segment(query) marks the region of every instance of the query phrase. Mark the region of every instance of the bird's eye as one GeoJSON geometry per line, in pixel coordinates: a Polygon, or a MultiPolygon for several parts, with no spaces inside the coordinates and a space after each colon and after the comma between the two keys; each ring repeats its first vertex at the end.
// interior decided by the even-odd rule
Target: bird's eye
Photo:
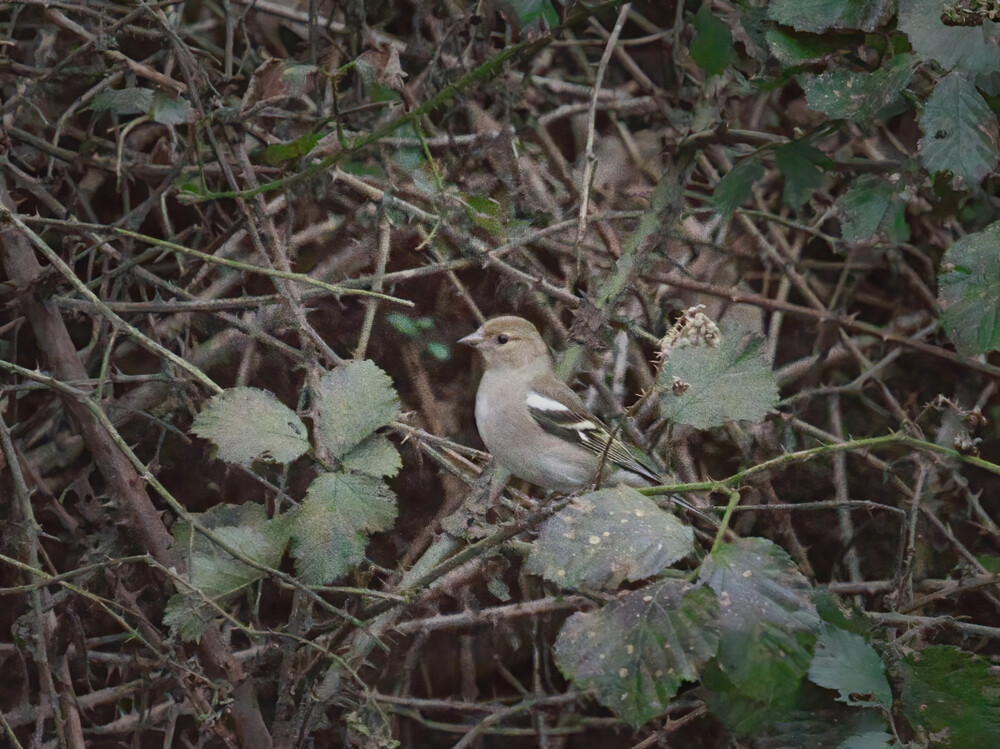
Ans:
{"type": "Polygon", "coordinates": [[[508,335],[504,334],[501,334],[497,336],[497,340],[500,345],[507,343],[509,339],[508,335]]]}

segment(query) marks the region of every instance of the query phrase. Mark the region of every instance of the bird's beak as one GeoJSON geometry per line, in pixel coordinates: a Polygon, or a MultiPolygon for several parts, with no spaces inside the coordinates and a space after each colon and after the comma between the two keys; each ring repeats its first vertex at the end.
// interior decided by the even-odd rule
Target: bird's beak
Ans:
{"type": "Polygon", "coordinates": [[[485,340],[484,332],[482,326],[474,332],[456,341],[461,344],[467,345],[475,348],[485,340]]]}

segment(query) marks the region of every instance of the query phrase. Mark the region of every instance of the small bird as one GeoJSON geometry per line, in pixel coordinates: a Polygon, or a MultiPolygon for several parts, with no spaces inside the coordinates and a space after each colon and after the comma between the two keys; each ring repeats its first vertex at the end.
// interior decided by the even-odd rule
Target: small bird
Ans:
{"type": "Polygon", "coordinates": [[[543,488],[569,492],[596,484],[598,470],[603,466],[602,484],[643,486],[663,484],[662,479],[656,471],[639,460],[599,419],[589,412],[580,397],[556,375],[549,349],[533,323],[516,316],[502,316],[488,320],[478,330],[458,341],[476,349],[482,354],[486,366],[476,395],[475,416],[480,436],[494,459],[513,475],[543,488]]]}

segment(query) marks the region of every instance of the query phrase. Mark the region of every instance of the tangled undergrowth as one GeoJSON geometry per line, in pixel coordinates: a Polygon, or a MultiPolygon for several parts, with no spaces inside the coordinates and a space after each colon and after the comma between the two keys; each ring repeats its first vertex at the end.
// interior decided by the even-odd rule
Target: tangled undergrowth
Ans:
{"type": "Polygon", "coordinates": [[[977,3],[893,2],[593,3],[523,0],[508,3],[140,2],[0,3],[0,251],[2,255],[0,586],[0,720],[14,746],[350,746],[383,747],[910,746],[995,747],[1000,736],[999,683],[991,665],[1000,652],[998,382],[1000,267],[996,261],[997,28],[977,3]],[[558,353],[560,369],[592,407],[676,478],[666,489],[600,488],[581,497],[548,497],[516,483],[494,498],[471,413],[480,364],[454,343],[494,314],[530,317],[558,353]],[[674,494],[721,521],[722,529],[670,506],[674,494]],[[717,329],[713,347],[694,334],[717,329]]]}

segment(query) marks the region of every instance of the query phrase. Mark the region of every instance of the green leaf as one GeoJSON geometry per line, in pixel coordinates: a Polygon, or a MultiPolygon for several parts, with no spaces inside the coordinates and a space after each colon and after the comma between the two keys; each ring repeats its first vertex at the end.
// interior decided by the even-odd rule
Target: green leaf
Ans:
{"type": "Polygon", "coordinates": [[[867,641],[870,635],[878,626],[867,616],[865,611],[855,604],[823,588],[817,588],[813,590],[812,600],[819,615],[823,621],[839,629],[863,636],[867,641]]]}
{"type": "Polygon", "coordinates": [[[130,87],[123,89],[107,89],[97,94],[90,104],[90,108],[95,111],[108,111],[116,115],[123,115],[144,114],[149,112],[152,106],[154,91],[150,89],[130,87]]]}
{"type": "Polygon", "coordinates": [[[564,587],[586,587],[617,588],[624,580],[635,581],[655,575],[694,551],[692,528],[682,523],[672,514],[659,508],[654,502],[626,485],[585,494],[544,523],[527,559],[526,569],[564,587]]]}
{"type": "Polygon", "coordinates": [[[906,657],[902,663],[903,683],[900,700],[904,714],[912,724],[932,733],[944,732],[945,738],[940,745],[947,745],[956,749],[992,749],[1000,744],[1000,681],[993,675],[988,661],[969,654],[955,647],[942,645],[930,647],[906,657]]]}
{"type": "Polygon", "coordinates": [[[161,124],[174,125],[185,124],[195,121],[197,114],[184,97],[170,97],[158,91],[153,94],[151,104],[148,112],[152,120],[161,124]]]}
{"type": "Polygon", "coordinates": [[[813,643],[821,622],[810,597],[812,588],[782,549],[764,538],[748,538],[721,546],[703,562],[699,578],[715,591],[720,601],[722,632],[718,656],[719,663],[735,686],[746,696],[768,703],[796,691],[811,662],[813,643]]]}
{"type": "Polygon", "coordinates": [[[376,430],[392,421],[398,414],[399,402],[390,378],[371,361],[346,362],[322,376],[316,397],[317,413],[316,434],[318,441],[338,459],[342,457],[376,430]]]}
{"type": "Polygon", "coordinates": [[[995,574],[1000,573],[1000,557],[989,554],[981,554],[976,556],[977,561],[988,573],[995,574]]]}
{"type": "Polygon", "coordinates": [[[711,590],[682,581],[670,580],[626,594],[593,613],[576,613],[566,621],[555,643],[555,660],[563,674],[585,689],[593,690],[598,701],[636,727],[664,712],[683,681],[698,681],[701,668],[714,654],[718,645],[717,618],[720,606],[711,590]]]}
{"type": "Polygon", "coordinates": [[[893,185],[881,178],[871,175],[863,175],[836,201],[842,217],[842,237],[850,243],[870,238],[881,230],[888,234],[893,233],[894,201],[897,191],[893,185]]]}
{"type": "Polygon", "coordinates": [[[835,627],[827,626],[816,642],[815,653],[808,672],[809,679],[814,683],[825,688],[839,690],[838,700],[853,706],[891,708],[893,695],[885,674],[885,667],[880,657],[862,636],[835,627]]]}
{"type": "Polygon", "coordinates": [[[933,61],[946,71],[955,70],[973,73],[992,73],[1000,68],[1000,49],[995,42],[1000,26],[991,21],[985,21],[981,27],[958,27],[948,26],[941,22],[942,5],[941,0],[908,0],[899,4],[898,29],[907,36],[914,51],[923,61],[933,61]]]}
{"type": "Polygon", "coordinates": [[[730,328],[724,330],[720,347],[692,346],[675,350],[664,367],[659,381],[664,390],[660,398],[663,415],[673,421],[707,429],[722,425],[728,420],[761,421],[778,402],[778,392],[773,373],[760,356],[761,341],[742,342],[737,330],[730,328]],[[688,387],[675,396],[674,377],[688,387]]]}
{"type": "Polygon", "coordinates": [[[768,7],[768,17],[772,20],[792,27],[800,31],[819,33],[832,29],[874,31],[882,21],[888,19],[894,10],[895,3],[891,0],[772,0],[768,7]]]}
{"type": "MultiPolygon", "coordinates": [[[[260,564],[272,567],[279,563],[288,539],[287,531],[281,522],[269,520],[262,505],[248,502],[241,505],[220,504],[203,513],[191,515],[194,522],[211,531],[224,543],[260,564]]],[[[179,520],[172,530],[180,554],[190,554],[187,575],[188,582],[211,598],[224,597],[240,590],[263,576],[264,572],[239,561],[196,530],[187,521],[179,520]]]]}
{"type": "Polygon", "coordinates": [[[732,682],[717,661],[710,661],[703,670],[702,683],[705,700],[711,711],[733,734],[754,739],[747,744],[760,749],[815,747],[834,747],[874,732],[885,732],[887,723],[882,710],[851,708],[831,700],[831,693],[816,686],[807,680],[799,681],[799,688],[790,692],[776,694],[767,702],[750,698],[732,682]]]}
{"type": "Polygon", "coordinates": [[[437,341],[431,341],[426,344],[426,349],[429,355],[438,361],[448,361],[451,357],[451,349],[447,344],[437,341]]]}
{"type": "Polygon", "coordinates": [[[186,99],[182,97],[172,97],[162,92],[143,88],[130,87],[123,89],[107,89],[96,95],[90,105],[93,111],[109,111],[117,115],[147,114],[155,122],[170,125],[184,124],[194,121],[196,114],[186,99]]]}
{"type": "Polygon", "coordinates": [[[770,54],[781,63],[784,68],[796,67],[831,54],[837,51],[842,46],[839,38],[832,39],[827,37],[792,34],[771,25],[765,32],[765,38],[770,54]]]}
{"type": "Polygon", "coordinates": [[[966,235],[949,248],[942,259],[939,275],[939,303],[942,309],[941,322],[946,333],[960,351],[967,354],[980,354],[1000,348],[1000,264],[996,261],[1000,253],[1000,221],[979,232],[966,235]]]}
{"type": "Polygon", "coordinates": [[[163,625],[169,627],[173,636],[185,642],[199,642],[201,637],[217,615],[216,611],[195,595],[189,594],[175,594],[169,598],[164,608],[163,625]]]}
{"type": "Polygon", "coordinates": [[[801,141],[793,141],[774,150],[776,165],[785,178],[783,200],[788,206],[797,209],[803,205],[815,190],[822,186],[824,175],[823,169],[831,166],[831,161],[820,151],[801,141]]]}
{"type": "Polygon", "coordinates": [[[894,57],[887,64],[873,72],[836,69],[816,75],[807,74],[799,77],[800,83],[806,93],[807,104],[814,110],[822,112],[835,119],[846,119],[862,123],[886,119],[903,110],[900,95],[909,82],[913,72],[911,55],[902,54],[894,57]]]}
{"type": "Polygon", "coordinates": [[[559,25],[559,17],[552,4],[551,0],[510,0],[511,6],[517,15],[517,20],[522,28],[534,23],[543,24],[542,28],[554,28],[559,25]]]}
{"type": "Polygon", "coordinates": [[[495,199],[488,196],[472,195],[464,195],[463,198],[468,207],[486,217],[498,217],[500,214],[500,203],[495,199]]]}
{"type": "Polygon", "coordinates": [[[374,477],[395,477],[402,466],[401,458],[397,449],[385,436],[374,434],[363,441],[342,458],[342,463],[347,470],[360,472],[374,477]]]}
{"type": "Polygon", "coordinates": [[[764,175],[764,167],[757,161],[751,157],[740,162],[726,174],[717,186],[712,196],[712,203],[722,216],[728,219],[736,209],[740,207],[750,198],[753,184],[764,175]]]}
{"type": "Polygon", "coordinates": [[[732,35],[729,25],[714,16],[711,11],[709,3],[704,3],[695,16],[693,23],[696,34],[690,45],[689,49],[692,59],[710,76],[721,74],[732,61],[734,57],[734,51],[732,35]]]}
{"type": "Polygon", "coordinates": [[[192,179],[192,175],[187,175],[183,174],[173,181],[174,187],[178,194],[178,199],[183,202],[199,202],[207,196],[208,192],[204,183],[199,180],[192,179]]]}
{"type": "Polygon", "coordinates": [[[486,196],[464,195],[463,199],[467,214],[474,225],[487,231],[494,235],[504,235],[506,217],[501,205],[496,199],[486,196]]]}
{"type": "MultiPolygon", "coordinates": [[[[236,559],[192,527],[187,521],[179,520],[172,530],[178,553],[184,556],[187,563],[187,582],[199,592],[194,593],[184,588],[168,602],[163,621],[183,639],[189,641],[199,639],[205,628],[219,613],[204,600],[209,599],[219,604],[246,588],[264,576],[264,572],[236,559]]],[[[193,520],[199,525],[212,531],[223,542],[259,564],[273,568],[278,566],[288,541],[288,527],[285,517],[269,520],[263,506],[249,502],[241,505],[220,504],[203,513],[193,515],[193,520]]]]}
{"type": "Polygon", "coordinates": [[[337,163],[344,172],[357,176],[372,177],[379,179],[386,179],[386,174],[383,164],[376,163],[364,162],[353,159],[345,159],[337,163]]]}
{"type": "Polygon", "coordinates": [[[763,736],[777,722],[790,720],[801,707],[798,692],[781,693],[776,695],[768,702],[751,698],[735,685],[716,660],[711,660],[702,671],[702,684],[705,690],[705,700],[712,714],[720,720],[727,729],[738,736],[763,736]]]}
{"type": "Polygon", "coordinates": [[[918,145],[923,164],[932,173],[951,172],[959,182],[969,186],[977,184],[996,167],[998,156],[998,128],[996,116],[968,77],[960,73],[951,73],[939,81],[927,101],[920,119],[920,127],[924,134],[918,145]]]}
{"type": "Polygon", "coordinates": [[[880,228],[884,233],[886,240],[891,244],[900,244],[909,241],[911,236],[909,223],[906,214],[906,202],[895,195],[890,206],[890,210],[885,220],[881,223],[880,228]]]}
{"type": "Polygon", "coordinates": [[[395,495],[378,478],[356,474],[328,473],[319,476],[313,481],[299,510],[291,522],[292,554],[296,559],[299,577],[306,585],[327,585],[362,561],[370,532],[390,530],[397,515],[395,495]]]}
{"type": "Polygon", "coordinates": [[[256,460],[288,464],[306,452],[309,448],[308,433],[305,426],[296,414],[268,391],[252,388],[241,387],[229,389],[215,396],[194,420],[191,431],[201,437],[210,440],[218,446],[218,457],[223,460],[248,467],[256,460]]]}
{"type": "Polygon", "coordinates": [[[398,312],[389,312],[386,316],[386,320],[399,332],[408,337],[415,337],[426,331],[433,329],[434,325],[434,318],[425,316],[415,318],[398,312]]]}
{"type": "Polygon", "coordinates": [[[373,83],[368,89],[368,93],[372,101],[381,102],[399,102],[403,101],[403,97],[394,89],[379,83],[373,83]]]}
{"type": "Polygon", "coordinates": [[[263,159],[265,163],[277,166],[287,161],[298,159],[309,154],[322,138],[320,133],[308,133],[294,140],[286,143],[271,144],[265,149],[263,159]]]}

